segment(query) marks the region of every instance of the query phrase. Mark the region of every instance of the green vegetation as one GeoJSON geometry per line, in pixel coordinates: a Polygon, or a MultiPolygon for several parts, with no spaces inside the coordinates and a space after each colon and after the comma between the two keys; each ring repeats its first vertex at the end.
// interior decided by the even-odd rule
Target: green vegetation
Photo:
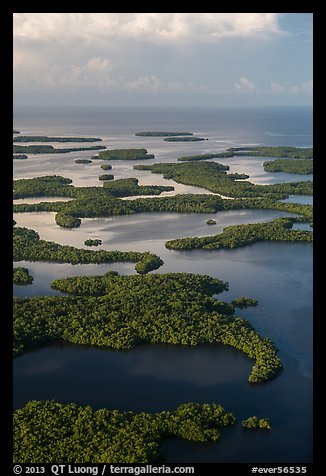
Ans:
{"type": "Polygon", "coordinates": [[[238,297],[231,302],[231,304],[238,308],[243,309],[241,308],[253,307],[258,305],[258,301],[255,299],[247,297],[238,297]]]}
{"type": "Polygon", "coordinates": [[[148,131],[146,132],[139,132],[134,135],[136,136],[155,137],[165,137],[184,136],[193,136],[193,133],[189,132],[170,132],[152,131],[153,132],[148,131]]]}
{"type": "Polygon", "coordinates": [[[72,197],[76,199],[68,202],[42,202],[35,204],[14,204],[13,212],[61,211],[77,217],[103,217],[148,212],[209,213],[214,213],[227,210],[258,209],[275,209],[303,215],[296,220],[312,222],[313,216],[313,206],[288,202],[282,202],[274,200],[261,198],[257,199],[242,199],[224,200],[218,195],[182,194],[170,197],[141,198],[134,200],[118,200],[118,196],[142,195],[148,193],[152,195],[172,188],[149,186],[138,186],[138,179],[124,179],[106,183],[101,187],[74,187],[70,184],[71,180],[60,176],[46,177],[31,179],[23,179],[14,181],[14,198],[21,198],[39,196],[47,196],[72,197]]]}
{"type": "Polygon", "coordinates": [[[88,159],[77,159],[76,158],[75,163],[82,164],[92,163],[92,160],[88,159]]]}
{"type": "Polygon", "coordinates": [[[199,442],[216,441],[220,440],[222,428],[235,424],[236,420],[233,414],[225,411],[221,405],[189,403],[181,405],[174,411],[166,411],[151,414],[147,413],[121,412],[117,410],[100,409],[95,411],[89,406],[83,407],[73,403],[63,404],[52,401],[30,401],[22,408],[14,411],[13,428],[13,459],[14,463],[115,463],[152,463],[165,461],[159,445],[168,438],[180,438],[199,442]]]}
{"type": "Polygon", "coordinates": [[[40,239],[38,233],[30,229],[15,226],[13,229],[13,261],[44,261],[77,264],[78,263],[99,263],[122,262],[140,262],[144,261],[144,264],[137,269],[138,272],[146,273],[155,269],[161,266],[163,262],[159,257],[154,254],[147,252],[142,253],[130,251],[131,252],[97,250],[97,251],[81,249],[66,245],[62,245],[40,239]]]}
{"type": "Polygon", "coordinates": [[[313,185],[310,181],[275,184],[271,185],[257,185],[247,181],[237,180],[248,176],[237,174],[227,174],[228,167],[215,162],[195,162],[191,163],[187,162],[181,163],[162,163],[150,165],[138,165],[133,167],[138,170],[149,170],[153,173],[163,174],[163,178],[172,179],[177,182],[187,185],[202,187],[214,192],[230,197],[262,197],[278,199],[285,198],[290,194],[299,195],[312,195],[313,191],[313,185]]]}
{"type": "Polygon", "coordinates": [[[260,419],[256,416],[252,416],[247,419],[242,421],[241,423],[243,428],[248,429],[261,429],[270,430],[271,428],[270,420],[267,418],[260,418],[260,419]]]}
{"type": "Polygon", "coordinates": [[[57,224],[58,225],[62,227],[71,228],[76,228],[80,226],[81,222],[80,218],[78,218],[69,214],[62,212],[58,212],[55,216],[55,220],[57,224]]]}
{"type": "Polygon", "coordinates": [[[215,225],[216,223],[217,222],[213,219],[210,219],[206,221],[206,224],[211,225],[215,225]]]}
{"type": "Polygon", "coordinates": [[[138,179],[134,178],[129,178],[125,179],[121,179],[110,183],[104,183],[103,186],[112,196],[121,197],[140,195],[158,195],[162,192],[169,191],[173,191],[175,187],[169,186],[154,186],[150,185],[140,186],[138,184],[138,179]]]}
{"type": "Polygon", "coordinates": [[[13,284],[20,285],[27,285],[32,284],[33,280],[33,277],[29,274],[29,270],[23,267],[13,268],[13,284]]]}
{"type": "MultiPolygon", "coordinates": [[[[229,284],[208,276],[180,273],[122,276],[110,271],[103,276],[82,276],[52,281],[51,287],[75,296],[54,296],[14,299],[14,353],[18,354],[41,343],[64,340],[74,343],[109,347],[117,349],[130,349],[140,344],[149,343],[159,343],[193,345],[208,343],[229,345],[242,351],[255,362],[248,380],[253,383],[266,381],[276,376],[282,368],[275,346],[269,339],[260,337],[246,320],[234,316],[234,306],[210,297],[227,289],[229,284]]],[[[101,251],[83,251],[87,253],[101,253],[101,251]]]]}
{"type": "Polygon", "coordinates": [[[81,151],[95,150],[106,149],[106,146],[77,147],[79,148],[55,148],[51,145],[17,145],[13,144],[13,153],[34,154],[41,154],[45,153],[46,154],[65,153],[81,151]]]}
{"type": "Polygon", "coordinates": [[[13,154],[13,159],[16,159],[23,160],[28,158],[28,156],[24,154],[13,154]]]}
{"type": "Polygon", "coordinates": [[[104,182],[103,187],[75,187],[71,185],[71,179],[59,176],[46,176],[36,178],[15,180],[13,198],[21,198],[41,196],[47,196],[70,197],[75,199],[68,202],[42,202],[35,204],[15,204],[13,208],[14,212],[60,211],[80,218],[87,217],[102,217],[146,212],[215,213],[219,211],[245,209],[275,209],[303,215],[297,221],[312,221],[313,215],[313,206],[279,201],[264,198],[223,200],[220,196],[209,194],[181,194],[169,197],[141,198],[134,200],[120,200],[116,197],[122,197],[147,194],[156,195],[163,191],[173,190],[173,187],[153,186],[138,186],[138,180],[134,178],[117,180],[110,182],[104,182]]]}
{"type": "Polygon", "coordinates": [[[17,136],[19,137],[14,137],[13,141],[16,142],[95,142],[102,141],[102,139],[100,138],[74,137],[59,137],[37,136],[17,136]]]}
{"type": "Polygon", "coordinates": [[[14,188],[13,199],[22,198],[44,196],[77,197],[77,188],[70,186],[72,179],[56,175],[52,176],[45,176],[28,179],[19,179],[13,181],[13,190],[14,188]]]}
{"type": "Polygon", "coordinates": [[[164,141],[173,142],[191,142],[209,140],[204,138],[193,136],[188,136],[182,137],[176,136],[178,137],[168,137],[164,138],[164,141]]]}
{"type": "Polygon", "coordinates": [[[111,170],[112,168],[113,167],[109,164],[102,164],[100,167],[104,170],[111,170]]]}
{"type": "Polygon", "coordinates": [[[147,149],[143,148],[138,148],[132,149],[118,149],[106,150],[98,154],[98,156],[92,156],[93,159],[116,160],[133,160],[154,159],[154,154],[148,154],[147,149]]]}
{"type": "Polygon", "coordinates": [[[286,158],[309,159],[313,159],[313,148],[302,148],[286,146],[269,147],[261,146],[253,147],[233,147],[226,150],[236,153],[234,155],[251,156],[260,156],[273,157],[286,158]]]}
{"type": "Polygon", "coordinates": [[[99,180],[101,181],[114,180],[114,175],[110,174],[103,174],[99,176],[99,180]]]}
{"type": "MultiPolygon", "coordinates": [[[[137,178],[120,179],[113,182],[103,184],[103,187],[75,187],[71,185],[71,179],[59,176],[46,176],[30,179],[23,179],[15,180],[13,186],[14,186],[13,199],[40,196],[50,196],[71,197],[77,199],[75,205],[79,204],[84,207],[85,202],[89,202],[87,208],[91,207],[95,214],[86,216],[108,216],[112,214],[124,214],[135,213],[132,209],[129,210],[127,205],[122,201],[117,200],[112,197],[121,197],[137,195],[158,195],[162,192],[167,191],[173,191],[175,187],[169,186],[139,186],[137,178]],[[104,215],[98,214],[95,210],[100,211],[103,205],[106,209],[104,215]]],[[[63,211],[74,214],[78,216],[77,207],[69,208],[68,202],[63,202],[58,206],[54,203],[48,202],[50,206],[43,209],[43,203],[35,211],[63,211]]],[[[19,211],[32,211],[34,210],[21,209],[19,211]]]]}
{"type": "Polygon", "coordinates": [[[309,175],[313,173],[313,161],[310,159],[277,159],[273,161],[267,161],[263,163],[264,170],[268,172],[280,172],[291,173],[296,174],[309,175]]]}
{"type": "MultiPolygon", "coordinates": [[[[233,157],[235,153],[231,152],[223,152],[221,153],[212,153],[202,154],[190,156],[183,156],[178,158],[177,160],[180,161],[197,161],[208,160],[214,158],[224,158],[233,157]]],[[[230,169],[229,168],[228,166],[225,170],[226,170],[230,169]]]]}
{"type": "Polygon", "coordinates": [[[98,239],[88,239],[84,241],[84,244],[87,246],[97,246],[102,244],[102,240],[98,239]]]}
{"type": "Polygon", "coordinates": [[[299,241],[310,242],[313,238],[313,232],[304,230],[292,230],[293,223],[297,219],[289,218],[278,218],[270,222],[262,223],[237,225],[225,227],[222,233],[211,236],[177,239],[168,241],[165,244],[166,248],[177,250],[202,249],[209,250],[225,248],[235,248],[252,244],[261,241],[299,241]]]}

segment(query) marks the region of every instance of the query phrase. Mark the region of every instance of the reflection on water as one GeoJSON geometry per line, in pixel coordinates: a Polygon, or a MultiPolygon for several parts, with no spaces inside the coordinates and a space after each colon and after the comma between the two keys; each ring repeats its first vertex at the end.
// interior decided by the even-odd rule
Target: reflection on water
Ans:
{"type": "Polygon", "coordinates": [[[100,218],[84,218],[79,229],[69,229],[58,226],[55,222],[55,212],[19,213],[14,214],[17,225],[33,229],[39,233],[42,239],[66,245],[72,245],[81,248],[89,249],[83,242],[89,238],[98,238],[102,240],[103,244],[95,249],[104,249],[108,250],[117,249],[125,251],[151,251],[159,254],[166,253],[165,246],[165,241],[177,238],[211,235],[221,233],[224,227],[239,224],[266,222],[279,217],[290,216],[296,216],[287,212],[278,210],[266,210],[255,209],[251,210],[233,210],[219,212],[215,214],[199,213],[163,213],[158,212],[100,218]],[[214,218],[217,223],[213,226],[208,226],[206,222],[210,218],[214,218]]]}
{"type": "Polygon", "coordinates": [[[41,196],[43,197],[31,197],[19,199],[14,199],[13,202],[15,204],[33,204],[43,202],[64,202],[73,200],[73,198],[65,197],[45,197],[41,196]]]}
{"type": "Polygon", "coordinates": [[[249,461],[286,462],[290,454],[295,462],[311,460],[311,409],[312,399],[310,382],[294,368],[289,368],[268,384],[250,385],[247,381],[253,362],[239,351],[225,346],[207,345],[196,347],[164,345],[144,345],[129,351],[105,350],[67,344],[58,344],[46,347],[14,359],[14,408],[20,407],[31,399],[54,399],[63,403],[75,402],[82,405],[90,405],[94,408],[105,408],[138,411],[151,411],[172,410],[182,403],[192,401],[203,403],[220,403],[237,417],[238,423],[235,427],[223,432],[222,440],[217,444],[210,443],[204,445],[181,441],[166,441],[162,448],[167,452],[168,462],[245,462],[249,461]],[[268,434],[254,434],[242,431],[239,422],[253,414],[268,416],[272,423],[272,431],[268,434]],[[297,448],[301,449],[300,453],[295,452],[297,448]],[[304,431],[305,439],[301,438],[304,431]]]}
{"type": "MultiPolygon", "coordinates": [[[[217,387],[221,393],[236,385],[240,388],[248,386],[247,379],[252,367],[252,361],[239,351],[221,346],[202,346],[194,348],[187,346],[152,345],[142,346],[130,351],[120,351],[90,348],[65,344],[50,346],[14,359],[15,397],[15,406],[19,407],[32,398],[44,399],[53,394],[60,400],[69,401],[88,402],[98,409],[105,395],[107,407],[117,406],[121,409],[131,408],[138,411],[164,408],[165,397],[159,395],[164,387],[166,392],[174,390],[174,394],[170,398],[170,402],[182,401],[184,388],[199,395],[208,395],[217,387]],[[87,397],[80,392],[85,385],[86,380],[90,388],[87,397]],[[66,382],[65,387],[56,389],[56,381],[66,382]],[[139,398],[134,401],[135,393],[139,398]]],[[[186,398],[193,398],[191,394],[186,398]]]]}
{"type": "MultiPolygon", "coordinates": [[[[80,228],[74,230],[62,229],[55,224],[54,213],[15,214],[17,225],[35,229],[43,239],[85,248],[84,241],[88,238],[100,238],[104,242],[98,249],[118,249],[156,252],[164,261],[164,266],[154,272],[193,272],[214,276],[230,283],[228,290],[217,297],[228,302],[239,296],[248,296],[258,299],[259,306],[236,311],[238,315],[249,320],[261,335],[270,337],[276,344],[285,367],[283,372],[274,380],[265,385],[252,386],[246,381],[253,363],[241,352],[221,346],[183,347],[179,346],[147,345],[126,352],[67,345],[53,345],[27,354],[14,360],[14,404],[16,408],[35,397],[102,407],[154,411],[176,408],[179,404],[189,401],[222,403],[226,410],[234,412],[239,421],[255,414],[271,418],[273,431],[267,433],[243,432],[239,424],[225,431],[221,442],[202,445],[176,440],[163,443],[170,462],[308,462],[312,459],[312,245],[307,243],[259,243],[234,250],[177,252],[167,250],[164,245],[166,240],[185,236],[201,236],[220,233],[225,225],[268,221],[289,213],[264,210],[245,210],[207,214],[164,214],[156,213],[98,219],[83,219],[80,228]],[[208,218],[216,218],[217,224],[211,228],[205,224],[208,218]]],[[[87,108],[36,109],[31,108],[14,110],[14,126],[24,134],[65,135],[80,135],[101,137],[108,148],[146,147],[156,158],[145,163],[171,162],[182,156],[222,151],[229,147],[252,145],[312,147],[311,110],[302,108],[240,109],[147,109],[87,108]],[[135,132],[143,130],[177,130],[181,128],[209,138],[201,143],[168,143],[159,138],[134,137],[135,132]]],[[[94,160],[89,164],[75,164],[75,158],[88,158],[94,153],[85,151],[66,154],[29,156],[27,160],[13,162],[14,178],[26,178],[56,174],[71,178],[75,186],[100,186],[101,160],[94,160]]],[[[15,295],[22,296],[61,294],[50,288],[51,280],[66,276],[103,274],[112,268],[122,274],[135,274],[134,263],[92,265],[22,262],[13,265],[28,267],[35,281],[31,286],[14,286],[15,295]]],[[[230,167],[230,172],[247,173],[253,183],[265,184],[292,181],[312,180],[312,176],[266,173],[263,168],[264,157],[236,157],[216,160],[230,167]]],[[[190,187],[163,179],[162,175],[133,169],[135,161],[111,161],[115,178],[137,177],[140,185],[174,185],[175,191],[163,195],[179,193],[210,193],[198,187],[190,187]]],[[[312,196],[291,196],[284,201],[312,204],[312,196]]],[[[54,197],[23,199],[15,203],[33,203],[60,200],[54,197]]]]}

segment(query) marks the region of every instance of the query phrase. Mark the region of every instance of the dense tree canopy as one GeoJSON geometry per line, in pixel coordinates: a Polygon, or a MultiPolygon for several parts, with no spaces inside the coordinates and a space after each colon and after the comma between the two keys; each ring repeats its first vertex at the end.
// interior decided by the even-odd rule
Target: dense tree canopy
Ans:
{"type": "Polygon", "coordinates": [[[259,418],[256,416],[252,416],[247,419],[242,421],[241,423],[243,428],[248,429],[259,429],[270,430],[271,428],[270,420],[267,418],[259,418]]]}
{"type": "Polygon", "coordinates": [[[251,383],[266,381],[276,376],[282,368],[275,346],[268,338],[259,336],[248,322],[234,315],[234,306],[225,302],[216,300],[211,296],[228,289],[228,284],[212,277],[185,273],[120,276],[113,271],[101,276],[82,276],[57,280],[53,281],[51,287],[74,296],[55,296],[14,299],[14,350],[16,354],[43,342],[63,340],[75,343],[109,347],[117,349],[130,349],[137,345],[147,343],[158,343],[196,345],[207,343],[214,344],[218,343],[229,345],[242,351],[255,361],[251,374],[248,379],[251,383]]]}
{"type": "Polygon", "coordinates": [[[305,230],[291,230],[294,219],[288,218],[278,218],[270,222],[262,223],[237,225],[229,226],[224,228],[222,233],[216,235],[200,237],[178,239],[167,241],[165,245],[168,249],[180,250],[197,249],[214,250],[224,248],[235,248],[255,243],[259,241],[305,241],[310,242],[313,238],[313,232],[305,230]]]}
{"type": "Polygon", "coordinates": [[[288,173],[305,175],[309,175],[313,173],[313,161],[310,159],[277,159],[273,161],[267,161],[263,163],[264,170],[268,172],[281,172],[288,173]]]}
{"type": "Polygon", "coordinates": [[[129,149],[116,149],[106,150],[99,153],[98,156],[91,157],[95,159],[116,160],[133,160],[154,159],[154,154],[148,154],[147,149],[143,148],[131,148],[129,149]]]}
{"type": "Polygon", "coordinates": [[[62,227],[69,228],[76,228],[80,226],[81,222],[80,218],[74,216],[67,213],[62,212],[58,212],[55,216],[55,220],[58,225],[62,227]]]}
{"type": "Polygon", "coordinates": [[[246,147],[232,147],[226,150],[234,152],[234,155],[251,156],[260,156],[273,157],[286,158],[309,159],[313,159],[313,148],[306,148],[287,146],[274,146],[270,147],[262,146],[248,146],[246,147]]]}
{"type": "Polygon", "coordinates": [[[106,149],[107,148],[104,146],[79,147],[75,148],[55,148],[51,145],[19,145],[13,144],[13,153],[34,154],[44,154],[42,153],[48,154],[65,153],[82,151],[106,149]]]}
{"type": "Polygon", "coordinates": [[[32,284],[33,281],[33,277],[29,274],[29,270],[26,268],[22,267],[18,267],[13,269],[13,284],[20,285],[27,285],[32,284]]]}
{"type": "Polygon", "coordinates": [[[126,252],[114,250],[110,251],[102,250],[95,250],[97,251],[76,248],[72,246],[55,243],[40,239],[38,233],[30,229],[15,226],[13,229],[13,257],[14,261],[43,261],[67,263],[75,264],[80,263],[99,263],[122,262],[136,262],[136,271],[142,274],[158,268],[163,265],[163,261],[156,255],[148,252],[143,253],[130,251],[126,252]]]}
{"type": "Polygon", "coordinates": [[[114,179],[114,175],[110,174],[103,174],[99,176],[99,180],[103,181],[112,180],[114,179]]]}
{"type": "Polygon", "coordinates": [[[15,204],[13,208],[15,212],[51,211],[62,212],[81,218],[86,217],[100,217],[147,212],[208,213],[214,213],[225,210],[252,209],[273,209],[282,210],[303,215],[298,221],[312,221],[313,207],[309,205],[280,201],[264,198],[223,200],[219,195],[207,194],[180,194],[168,197],[141,198],[134,200],[119,200],[118,197],[122,197],[138,195],[156,195],[164,191],[174,190],[172,186],[139,186],[136,178],[122,179],[103,183],[103,187],[73,187],[71,179],[59,176],[45,176],[31,179],[14,180],[14,198],[22,198],[40,196],[54,196],[75,198],[68,202],[42,202],[35,204],[15,204]]]}
{"type": "Polygon", "coordinates": [[[87,246],[98,246],[102,244],[102,240],[98,239],[88,239],[84,241],[84,244],[87,246]]]}
{"type": "Polygon", "coordinates": [[[231,301],[231,305],[232,304],[236,307],[241,309],[243,308],[255,306],[259,305],[257,300],[252,298],[246,297],[241,296],[231,301]]]}
{"type": "Polygon", "coordinates": [[[73,404],[63,404],[52,401],[30,401],[22,408],[14,411],[13,440],[13,457],[14,463],[137,463],[147,463],[164,461],[164,456],[159,448],[162,441],[169,438],[180,438],[199,442],[216,441],[220,440],[222,428],[235,424],[236,420],[233,414],[225,411],[221,405],[189,403],[181,405],[174,411],[165,411],[158,413],[144,413],[122,412],[115,410],[101,409],[94,411],[90,406],[84,407],[73,404]]]}
{"type": "MultiPolygon", "coordinates": [[[[222,152],[220,153],[209,153],[196,155],[179,157],[177,160],[180,161],[195,161],[208,160],[214,158],[222,158],[233,157],[235,153],[231,152],[222,152]]],[[[225,170],[229,170],[229,166],[225,166],[225,170]]]]}
{"type": "Polygon", "coordinates": [[[248,181],[238,180],[247,177],[239,174],[227,174],[225,171],[229,168],[216,162],[196,162],[168,163],[161,163],[150,165],[137,165],[133,167],[138,170],[149,170],[153,173],[163,174],[163,178],[172,179],[179,183],[187,185],[202,187],[214,192],[230,197],[242,198],[257,197],[262,197],[278,199],[285,198],[290,194],[301,195],[301,194],[312,195],[313,191],[312,182],[309,181],[284,183],[268,185],[260,185],[254,184],[248,181]]]}
{"type": "Polygon", "coordinates": [[[128,178],[124,179],[120,179],[113,182],[103,184],[105,189],[113,196],[118,197],[123,197],[141,195],[158,195],[163,192],[168,191],[173,191],[175,187],[171,186],[148,185],[140,186],[138,183],[138,179],[134,178],[128,178]]]}

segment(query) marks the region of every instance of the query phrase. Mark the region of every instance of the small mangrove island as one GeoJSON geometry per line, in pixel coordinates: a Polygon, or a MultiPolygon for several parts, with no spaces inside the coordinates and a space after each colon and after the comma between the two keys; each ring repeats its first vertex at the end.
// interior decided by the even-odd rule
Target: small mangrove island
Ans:
{"type": "MultiPolygon", "coordinates": [[[[50,287],[73,296],[46,296],[14,299],[14,351],[17,355],[42,343],[64,340],[70,342],[88,345],[110,347],[116,349],[131,349],[138,345],[159,343],[188,345],[211,344],[225,344],[242,351],[250,358],[255,361],[248,379],[249,383],[259,383],[275,377],[281,370],[283,366],[277,355],[277,349],[269,338],[260,336],[247,321],[234,315],[234,306],[228,303],[216,300],[212,296],[228,289],[228,283],[212,277],[187,273],[180,273],[129,275],[121,276],[111,271],[102,276],[81,276],[58,279],[51,283],[50,287]]],[[[101,251],[79,250],[57,245],[62,250],[66,249],[71,253],[79,253],[83,252],[83,256],[101,256],[108,252],[101,251]]],[[[43,248],[55,246],[53,244],[45,244],[43,248]]],[[[125,259],[129,253],[124,253],[125,259]]]]}
{"type": "Polygon", "coordinates": [[[313,172],[313,160],[309,159],[277,159],[273,161],[267,161],[263,163],[264,171],[275,173],[280,172],[296,174],[307,175],[311,175],[313,172]]]}
{"type": "Polygon", "coordinates": [[[22,267],[18,267],[13,269],[13,284],[18,285],[29,285],[33,283],[33,277],[29,274],[29,270],[26,268],[22,267]]]}
{"type": "Polygon", "coordinates": [[[65,340],[78,343],[109,346],[115,348],[133,348],[137,343],[152,342],[178,343],[192,345],[217,342],[228,344],[241,350],[257,361],[248,380],[253,383],[263,381],[276,376],[282,366],[276,355],[276,349],[269,339],[259,337],[246,320],[232,316],[233,306],[208,297],[227,289],[227,283],[205,276],[182,273],[161,275],[135,276],[118,276],[114,271],[102,276],[68,278],[54,281],[52,287],[68,293],[74,293],[76,297],[61,297],[55,296],[15,299],[15,353],[20,352],[40,342],[59,339],[62,332],[65,340]],[[28,326],[24,322],[25,318],[29,320],[28,326]]]}
{"type": "MultiPolygon", "coordinates": [[[[197,161],[208,160],[214,158],[224,158],[233,157],[235,153],[229,152],[223,152],[219,153],[209,153],[196,155],[188,156],[184,156],[177,158],[177,161],[185,162],[185,161],[189,162],[193,161],[197,161]]],[[[229,168],[225,169],[228,170],[229,168]]]]}
{"type": "Polygon", "coordinates": [[[155,463],[164,461],[165,457],[160,447],[164,440],[176,438],[198,442],[219,441],[221,437],[221,430],[237,423],[234,415],[225,411],[221,405],[213,404],[184,403],[175,410],[152,413],[111,410],[103,408],[95,411],[89,406],[84,407],[73,403],[65,404],[53,401],[39,401],[33,400],[14,412],[13,421],[13,463],[21,463],[86,463],[155,463]]]}
{"type": "Polygon", "coordinates": [[[292,218],[278,218],[270,222],[264,223],[247,224],[228,226],[223,229],[223,232],[216,235],[210,236],[188,238],[184,238],[167,241],[165,245],[167,249],[180,250],[198,249],[211,250],[215,250],[224,248],[228,248],[232,249],[252,244],[261,241],[284,241],[311,242],[313,239],[313,232],[305,230],[292,230],[293,223],[298,219],[292,218]]]}
{"type": "Polygon", "coordinates": [[[14,143],[15,142],[95,142],[102,141],[102,139],[100,138],[84,137],[59,137],[37,136],[19,136],[13,138],[14,143]]]}
{"type": "Polygon", "coordinates": [[[81,223],[81,219],[72,215],[62,212],[57,212],[55,216],[55,220],[57,224],[58,225],[62,227],[69,228],[75,228],[79,227],[81,223]]]}
{"type": "Polygon", "coordinates": [[[114,175],[110,174],[103,174],[99,176],[99,180],[101,181],[114,180],[114,175]]]}
{"type": "Polygon", "coordinates": [[[98,239],[88,239],[84,241],[84,244],[87,246],[98,246],[102,244],[102,240],[98,239]]]}
{"type": "Polygon", "coordinates": [[[271,424],[269,419],[267,418],[259,418],[256,416],[252,416],[247,419],[242,421],[241,423],[243,428],[246,429],[254,430],[258,429],[269,430],[271,429],[271,424]]]}
{"type": "Polygon", "coordinates": [[[167,137],[163,139],[164,141],[171,142],[193,142],[202,141],[209,140],[204,138],[195,136],[188,136],[182,137],[178,136],[175,136],[171,137],[167,137]]]}
{"type": "Polygon", "coordinates": [[[189,132],[174,132],[156,131],[148,131],[144,132],[139,132],[135,133],[135,136],[152,137],[167,137],[186,136],[193,136],[193,133],[189,132]]]}
{"type": "Polygon", "coordinates": [[[163,265],[163,261],[156,255],[149,252],[136,252],[130,251],[126,252],[114,250],[109,251],[101,250],[96,251],[81,249],[67,245],[61,245],[57,243],[40,239],[39,234],[31,229],[15,226],[13,229],[13,259],[15,262],[22,261],[43,261],[75,264],[82,263],[95,263],[132,262],[136,263],[135,270],[140,274],[145,274],[163,265]]]}
{"type": "Polygon", "coordinates": [[[134,165],[135,170],[148,170],[152,172],[162,174],[165,179],[171,179],[177,182],[186,185],[196,186],[205,188],[215,193],[230,197],[248,198],[251,197],[262,197],[280,199],[287,198],[289,194],[298,195],[312,195],[313,191],[313,186],[312,181],[281,183],[269,185],[258,185],[242,179],[248,178],[247,174],[231,174],[225,173],[230,167],[214,162],[198,162],[169,163],[161,163],[150,165],[134,165]]]}
{"type": "Polygon", "coordinates": [[[274,157],[283,158],[306,159],[313,159],[313,148],[307,148],[284,146],[274,146],[270,147],[262,146],[250,146],[245,147],[232,147],[227,149],[227,151],[234,152],[234,155],[249,156],[259,156],[274,157]]]}
{"type": "Polygon", "coordinates": [[[115,160],[136,160],[153,159],[154,155],[148,153],[147,149],[143,148],[131,148],[129,149],[110,149],[100,152],[97,156],[93,156],[92,159],[115,160]]]}
{"type": "Polygon", "coordinates": [[[13,159],[24,160],[28,158],[28,156],[24,154],[13,154],[13,159]]]}
{"type": "Polygon", "coordinates": [[[242,309],[245,308],[250,307],[254,307],[258,305],[258,301],[257,300],[252,298],[246,297],[241,296],[231,301],[231,304],[238,308],[242,309]]]}
{"type": "Polygon", "coordinates": [[[101,164],[101,165],[100,167],[104,170],[110,170],[112,169],[112,165],[108,164],[101,164]]]}
{"type": "Polygon", "coordinates": [[[92,160],[88,159],[77,159],[76,158],[75,163],[80,164],[85,164],[92,163],[92,160]]]}
{"type": "Polygon", "coordinates": [[[95,150],[106,149],[106,147],[104,146],[79,147],[75,148],[56,148],[51,145],[19,145],[13,144],[13,153],[34,154],[49,154],[66,153],[84,151],[91,151],[95,150]]]}

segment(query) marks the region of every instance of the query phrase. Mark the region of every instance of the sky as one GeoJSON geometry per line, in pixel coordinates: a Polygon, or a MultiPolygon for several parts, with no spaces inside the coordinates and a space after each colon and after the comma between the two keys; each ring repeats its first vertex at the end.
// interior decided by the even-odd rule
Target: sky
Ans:
{"type": "Polygon", "coordinates": [[[313,25],[313,13],[13,13],[13,51],[14,105],[153,106],[223,106],[312,105],[313,67],[312,43],[313,25]]]}

